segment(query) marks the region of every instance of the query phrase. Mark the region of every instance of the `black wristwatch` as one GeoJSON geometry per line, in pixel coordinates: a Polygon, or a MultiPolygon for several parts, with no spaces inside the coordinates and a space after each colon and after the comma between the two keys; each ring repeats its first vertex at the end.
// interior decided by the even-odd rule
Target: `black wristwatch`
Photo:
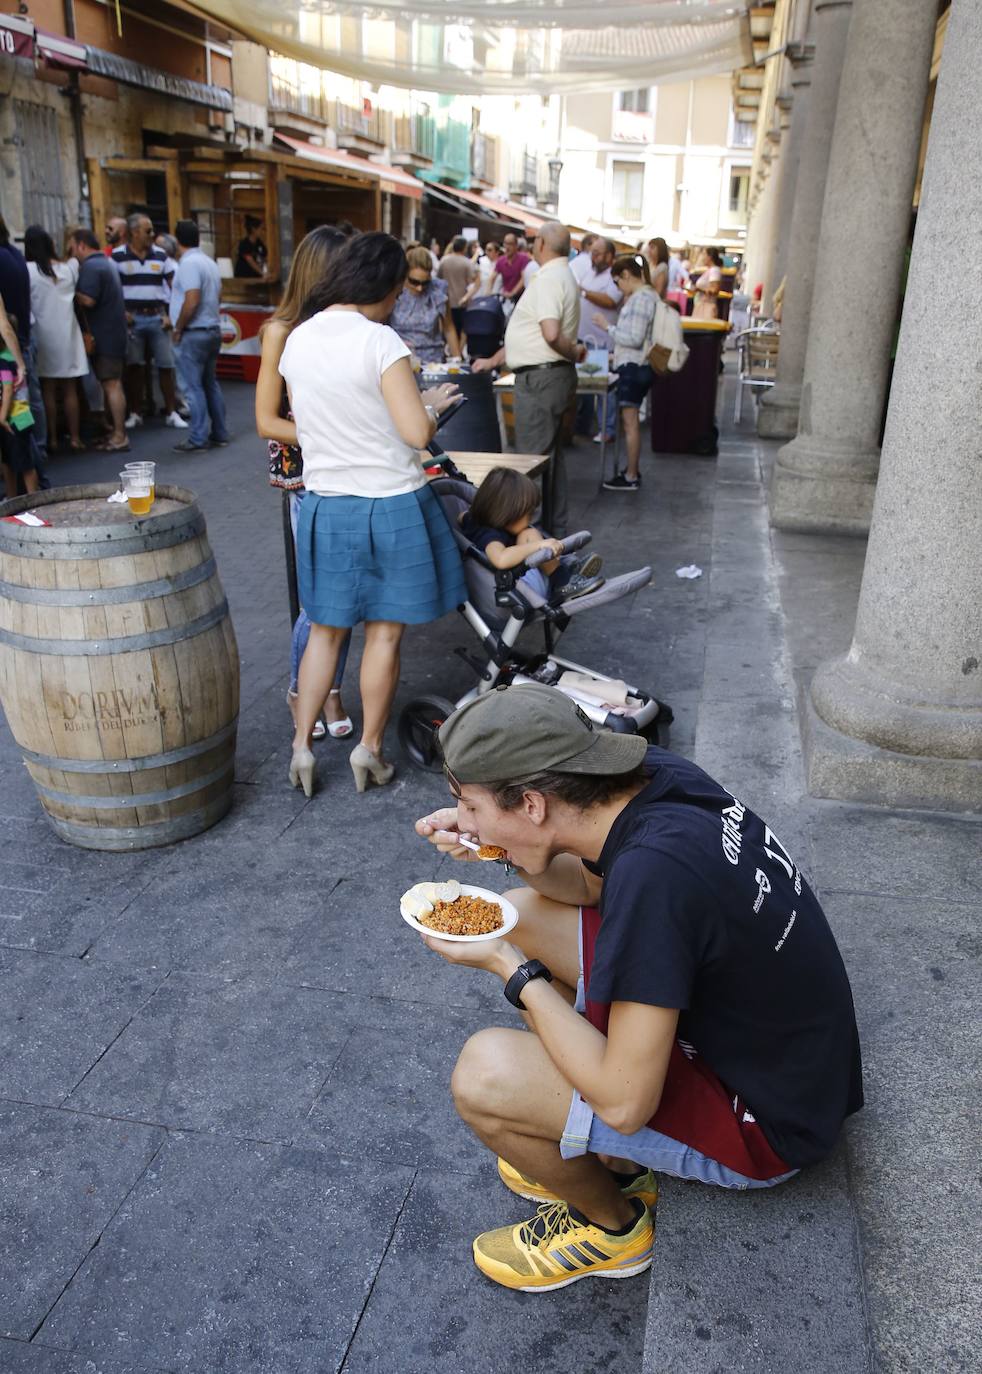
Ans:
{"type": "Polygon", "coordinates": [[[520,1010],[524,1010],[521,996],[527,984],[534,979],[543,978],[550,983],[554,978],[547,966],[537,959],[532,959],[524,963],[513,973],[504,986],[504,995],[511,1004],[520,1010]]]}

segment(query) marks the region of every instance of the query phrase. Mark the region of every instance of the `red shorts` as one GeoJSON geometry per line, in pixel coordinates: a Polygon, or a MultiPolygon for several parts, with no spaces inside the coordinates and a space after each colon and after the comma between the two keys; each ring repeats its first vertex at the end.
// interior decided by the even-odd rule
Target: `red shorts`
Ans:
{"type": "MultiPolygon", "coordinates": [[[[648,1128],[691,1148],[740,1175],[754,1180],[770,1180],[789,1173],[793,1168],[776,1154],[751,1112],[737,1095],[732,1094],[692,1048],[679,1041],[673,1046],[659,1108],[648,1124],[648,1128]]],[[[581,941],[584,987],[588,987],[596,940],[602,918],[597,908],[581,908],[581,941]]],[[[585,1018],[606,1036],[608,1026],[609,1004],[585,1001],[585,1018]]]]}

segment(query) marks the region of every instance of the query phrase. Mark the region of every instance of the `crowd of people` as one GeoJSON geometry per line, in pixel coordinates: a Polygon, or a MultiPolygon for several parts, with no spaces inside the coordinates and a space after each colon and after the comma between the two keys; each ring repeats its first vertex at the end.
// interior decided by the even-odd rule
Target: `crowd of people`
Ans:
{"type": "MultiPolygon", "coordinates": [[[[506,937],[459,944],[428,933],[425,943],[445,960],[490,974],[530,1029],[485,1028],[464,1044],[450,1085],[459,1115],[494,1155],[505,1188],[540,1205],[531,1219],[481,1233],[473,1242],[474,1263],[491,1281],[516,1290],[548,1292],[589,1276],[624,1279],[650,1267],[659,1174],[739,1190],[775,1188],[830,1154],[846,1117],[863,1106],[860,1047],[848,978],[821,905],[789,852],[763,820],[697,766],[634,735],[601,729],[563,692],[537,683],[490,692],[451,714],[439,734],[452,805],[419,819],[415,831],[445,855],[473,863],[478,845],[492,846],[523,885],[506,895],[518,918],[506,937]]],[[[539,594],[577,594],[597,568],[565,564],[558,540],[567,516],[560,430],[587,347],[612,349],[628,448],[627,487],[639,485],[639,411],[651,382],[645,353],[655,318],[690,268],[659,239],[631,254],[596,236],[572,261],[569,229],[546,221],[526,250],[509,234],[496,257],[456,240],[442,257],[384,234],[318,227],[299,244],[281,302],[263,330],[255,423],[268,444],[270,481],[291,493],[302,614],[294,630],[289,704],[295,721],[288,781],[313,795],[317,724],[337,738],[354,734],[339,695],[353,626],[366,627],[361,666],[362,732],[349,760],[357,791],[393,780],[382,744],[397,685],[403,632],[452,610],[467,597],[461,554],[447,515],[428,483],[420,456],[457,389],[449,381],[420,390],[415,362],[465,348],[468,303],[496,293],[509,308],[503,343],[474,369],[506,365],[514,374],[518,447],[553,459],[552,526],[536,524],[537,487],[504,466],[489,476],[467,514],[464,532],[498,570],[516,569],[532,549],[552,555],[539,569],[539,594]]],[[[174,374],[191,407],[187,450],[228,441],[220,392],[213,383],[220,281],[191,221],[177,223],[173,243],[156,244],[141,216],[107,226],[107,253],[89,229],[72,230],[64,258],[37,225],[26,235],[23,275],[4,231],[0,245],[0,422],[5,478],[37,484],[34,391],[41,421],[63,414],[71,448],[82,441],[69,390],[88,376],[100,387],[113,421],[103,447],[117,453],[127,445],[126,365],[153,356],[169,418],[179,412],[174,374]]],[[[721,265],[711,250],[693,268],[697,311],[715,311],[721,265]]]]}
{"type": "Polygon", "coordinates": [[[568,228],[546,221],[530,245],[512,233],[483,245],[458,235],[441,254],[417,241],[403,247],[390,236],[321,225],[304,238],[294,255],[281,302],[261,332],[261,362],[256,394],[256,429],[267,440],[270,484],[289,492],[302,608],[293,629],[288,703],[295,727],[290,780],[311,795],[315,779],[314,739],[352,736],[354,727],[341,695],[352,626],[365,623],[366,646],[361,665],[362,735],[350,761],[359,788],[393,777],[382,743],[398,676],[400,644],[406,626],[433,620],[461,599],[461,562],[441,509],[430,494],[419,456],[457,390],[451,382],[420,391],[416,375],[429,364],[458,360],[467,351],[473,373],[506,366],[514,375],[516,442],[520,452],[549,454],[551,459],[542,513],[537,521],[527,484],[498,472],[469,518],[472,537],[495,567],[509,568],[522,561],[529,544],[550,545],[555,556],[537,573],[539,594],[573,597],[598,585],[599,568],[559,558],[559,544],[568,527],[568,494],[560,425],[578,387],[576,367],[592,348],[611,350],[625,435],[627,470],[606,484],[615,491],[640,487],[640,412],[654,377],[647,359],[653,322],[673,281],[685,283],[689,263],[670,254],[664,240],[653,240],[645,253],[621,253],[605,238],[590,234],[574,257],[568,228]],[[472,355],[468,308],[481,299],[497,300],[504,319],[499,347],[472,355]]]}
{"type": "Polygon", "coordinates": [[[108,220],[102,243],[91,229],[73,226],[65,232],[61,249],[43,225],[28,225],[20,252],[0,217],[0,304],[14,334],[4,350],[16,365],[10,385],[12,407],[14,392],[25,387],[30,422],[24,421],[16,442],[7,438],[10,427],[1,422],[7,495],[47,484],[45,462],[63,443],[69,453],[80,452],[87,446],[82,417],[92,447],[111,454],[129,452],[129,433],[157,411],[154,393],[159,386],[163,425],[186,433],[173,445],[178,452],[200,452],[229,443],[224,404],[215,369],[221,345],[220,318],[221,277],[215,261],[201,250],[197,223],[181,220],[171,233],[157,233],[148,214],[138,211],[108,220]]]}

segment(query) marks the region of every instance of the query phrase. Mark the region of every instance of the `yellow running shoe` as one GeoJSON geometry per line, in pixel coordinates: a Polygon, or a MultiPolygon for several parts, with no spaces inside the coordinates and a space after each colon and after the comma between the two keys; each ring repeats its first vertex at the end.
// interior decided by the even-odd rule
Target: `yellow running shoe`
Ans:
{"type": "Polygon", "coordinates": [[[481,1234],[472,1242],[475,1264],[486,1276],[503,1286],[525,1292],[551,1291],[593,1275],[615,1280],[635,1275],[650,1268],[654,1238],[654,1225],[648,1209],[635,1200],[636,1220],[625,1234],[611,1234],[572,1211],[565,1202],[544,1203],[530,1221],[481,1234]]]}
{"type": "MultiPolygon", "coordinates": [[[[498,1157],[497,1163],[499,1176],[508,1189],[519,1196],[531,1201],[540,1202],[553,1202],[561,1200],[536,1181],[518,1171],[502,1157],[498,1157]]],[[[627,1199],[637,1198],[653,1211],[658,1201],[658,1181],[653,1171],[649,1170],[621,1189],[623,1194],[627,1199]]]]}

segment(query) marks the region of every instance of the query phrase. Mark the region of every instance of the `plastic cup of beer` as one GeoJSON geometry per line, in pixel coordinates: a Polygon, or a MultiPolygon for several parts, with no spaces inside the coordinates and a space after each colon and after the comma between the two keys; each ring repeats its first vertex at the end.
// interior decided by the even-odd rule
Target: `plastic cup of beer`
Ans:
{"type": "Polygon", "coordinates": [[[143,471],[125,470],[119,474],[131,512],[135,515],[145,515],[149,513],[152,503],[152,479],[150,474],[143,471]]]}
{"type": "Polygon", "coordinates": [[[149,475],[150,485],[150,501],[152,505],[155,500],[155,463],[151,461],[141,461],[128,463],[124,465],[124,471],[132,471],[143,472],[149,475]]]}

